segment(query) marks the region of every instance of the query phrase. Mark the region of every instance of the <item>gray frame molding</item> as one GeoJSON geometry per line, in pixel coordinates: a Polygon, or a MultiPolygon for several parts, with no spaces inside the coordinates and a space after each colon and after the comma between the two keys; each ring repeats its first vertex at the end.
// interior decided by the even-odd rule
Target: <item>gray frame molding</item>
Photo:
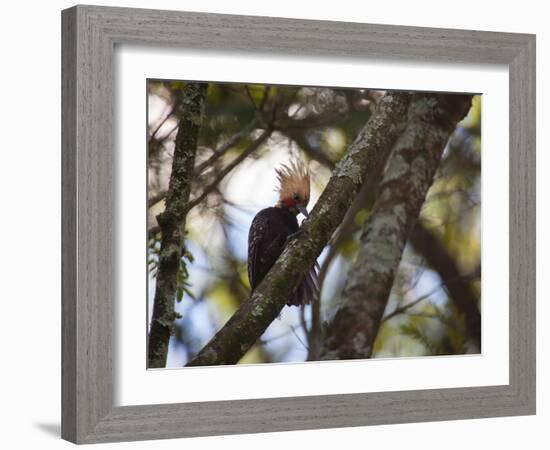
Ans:
{"type": "Polygon", "coordinates": [[[535,35],[241,16],[88,6],[76,6],[62,12],[62,210],[62,437],[76,443],[86,443],[260,432],[534,414],[535,408],[535,35]],[[210,49],[285,55],[319,55],[328,57],[385,58],[419,61],[504,64],[509,67],[510,91],[510,384],[499,386],[231,401],[114,407],[112,356],[114,297],[114,194],[113,165],[115,159],[113,140],[113,54],[115,45],[127,43],[198,49],[210,49]]]}

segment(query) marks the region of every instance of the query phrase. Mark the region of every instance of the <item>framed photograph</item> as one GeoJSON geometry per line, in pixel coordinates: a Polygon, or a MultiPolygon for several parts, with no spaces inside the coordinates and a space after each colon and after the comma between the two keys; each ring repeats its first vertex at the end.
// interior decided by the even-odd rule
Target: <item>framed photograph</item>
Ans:
{"type": "Polygon", "coordinates": [[[76,6],[62,12],[63,150],[63,299],[62,436],[70,442],[88,443],[247,433],[532,414],[535,410],[535,36],[531,35],[88,6],[76,6]]]}

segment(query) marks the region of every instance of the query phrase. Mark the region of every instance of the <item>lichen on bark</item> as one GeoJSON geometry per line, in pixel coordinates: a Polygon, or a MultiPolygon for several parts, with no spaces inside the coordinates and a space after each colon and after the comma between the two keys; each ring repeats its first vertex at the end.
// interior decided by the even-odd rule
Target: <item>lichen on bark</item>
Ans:
{"type": "Polygon", "coordinates": [[[175,147],[165,209],[157,218],[161,232],[161,245],[157,271],[153,310],[148,340],[148,368],[165,368],[169,341],[177,315],[174,308],[177,286],[177,275],[180,259],[184,251],[184,232],[192,179],[199,132],[208,85],[204,83],[186,83],[177,94],[177,110],[180,117],[175,142],[175,147]]]}
{"type": "Polygon", "coordinates": [[[415,94],[408,109],[407,126],[394,146],[372,211],[363,228],[358,256],[351,269],[345,284],[340,308],[326,331],[321,356],[322,360],[371,358],[375,340],[409,232],[416,221],[422,204],[437,168],[447,141],[459,120],[467,113],[471,100],[470,95],[415,94]]]}
{"type": "Polygon", "coordinates": [[[300,281],[311,267],[342,220],[351,203],[367,176],[378,168],[386,159],[401,129],[410,99],[410,94],[388,94],[380,103],[377,109],[368,121],[339,164],[317,203],[310,214],[310,218],[304,222],[301,233],[290,242],[262,282],[222,328],[200,352],[187,364],[190,366],[236,364],[254,344],[280,312],[300,281]]]}

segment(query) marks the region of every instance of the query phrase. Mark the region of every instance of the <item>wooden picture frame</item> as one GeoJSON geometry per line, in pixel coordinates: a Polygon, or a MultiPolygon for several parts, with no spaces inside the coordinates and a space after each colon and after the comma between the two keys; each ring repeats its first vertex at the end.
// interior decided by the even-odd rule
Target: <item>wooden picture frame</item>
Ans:
{"type": "Polygon", "coordinates": [[[78,443],[89,443],[276,431],[533,414],[535,408],[535,35],[256,17],[89,6],[76,6],[62,12],[62,151],[62,236],[62,438],[78,443]],[[510,176],[509,385],[496,386],[262,399],[113,407],[113,324],[115,263],[113,259],[114,224],[114,180],[113,53],[116,44],[141,44],[198,49],[253,51],[268,54],[306,54],[326,57],[385,58],[401,60],[487,64],[503,64],[509,67],[510,103],[510,176]]]}

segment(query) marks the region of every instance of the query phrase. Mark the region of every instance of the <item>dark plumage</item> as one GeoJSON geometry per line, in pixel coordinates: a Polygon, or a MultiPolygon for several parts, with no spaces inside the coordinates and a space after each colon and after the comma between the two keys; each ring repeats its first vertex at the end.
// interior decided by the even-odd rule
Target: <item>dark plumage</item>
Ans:
{"type": "MultiPolygon", "coordinates": [[[[248,245],[248,272],[252,291],[256,288],[267,274],[282,252],[288,237],[298,231],[299,227],[296,217],[299,212],[308,218],[307,207],[310,195],[310,177],[308,168],[299,161],[294,161],[287,165],[283,164],[276,172],[279,185],[277,189],[279,193],[279,199],[275,207],[263,209],[255,216],[250,227],[248,245]]],[[[286,304],[290,306],[294,305],[298,306],[315,302],[319,297],[319,286],[316,265],[306,275],[286,304]]]]}
{"type": "MultiPolygon", "coordinates": [[[[283,207],[270,207],[260,211],[254,218],[249,232],[248,247],[248,272],[252,291],[258,286],[282,252],[289,235],[297,232],[299,228],[296,215],[283,207]]],[[[311,303],[317,299],[319,295],[318,279],[316,269],[312,268],[287,303],[287,305],[301,305],[311,303]]]]}

